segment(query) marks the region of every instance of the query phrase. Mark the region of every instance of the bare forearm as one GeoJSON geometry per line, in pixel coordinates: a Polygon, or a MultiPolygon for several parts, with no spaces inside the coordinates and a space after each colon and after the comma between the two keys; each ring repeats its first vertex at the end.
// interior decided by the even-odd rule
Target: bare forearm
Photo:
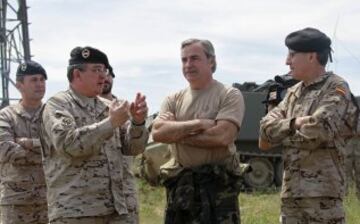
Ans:
{"type": "Polygon", "coordinates": [[[192,146],[203,148],[213,149],[218,148],[223,148],[227,146],[228,144],[225,143],[225,139],[222,138],[222,136],[211,135],[206,133],[202,133],[196,135],[187,137],[182,140],[181,143],[192,146]]]}
{"type": "Polygon", "coordinates": [[[154,141],[158,142],[167,143],[175,143],[180,141],[186,137],[199,133],[203,130],[202,123],[199,119],[194,119],[196,120],[182,121],[172,121],[158,120],[154,122],[153,127],[152,134],[154,141]]]}
{"type": "Polygon", "coordinates": [[[181,142],[184,144],[203,148],[212,149],[226,148],[232,143],[233,143],[236,137],[237,133],[237,127],[233,124],[231,122],[225,121],[220,121],[217,125],[213,127],[208,129],[205,131],[195,135],[184,138],[181,142]]]}

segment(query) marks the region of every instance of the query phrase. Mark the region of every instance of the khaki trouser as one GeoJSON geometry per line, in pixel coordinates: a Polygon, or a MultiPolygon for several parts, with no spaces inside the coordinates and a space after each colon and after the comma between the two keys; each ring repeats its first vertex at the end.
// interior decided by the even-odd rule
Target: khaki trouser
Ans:
{"type": "Polygon", "coordinates": [[[323,224],[327,223],[336,224],[345,224],[345,215],[342,200],[338,199],[323,197],[325,198],[283,198],[282,200],[280,222],[282,224],[323,224]]]}
{"type": "Polygon", "coordinates": [[[113,214],[102,216],[82,217],[64,218],[60,218],[53,221],[50,221],[50,224],[138,224],[139,222],[137,214],[133,213],[126,214],[122,215],[120,215],[117,213],[113,213],[113,214]]]}
{"type": "Polygon", "coordinates": [[[48,222],[47,209],[47,204],[43,204],[41,205],[1,205],[0,208],[1,213],[0,217],[0,223],[3,224],[47,224],[48,222]]]}

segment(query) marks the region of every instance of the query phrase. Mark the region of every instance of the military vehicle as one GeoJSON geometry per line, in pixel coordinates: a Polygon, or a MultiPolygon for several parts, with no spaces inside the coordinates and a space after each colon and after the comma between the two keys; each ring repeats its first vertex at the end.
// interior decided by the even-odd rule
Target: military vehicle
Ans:
{"type": "Polygon", "coordinates": [[[266,113],[266,105],[263,103],[267,97],[268,93],[268,88],[264,88],[254,83],[244,83],[242,84],[234,83],[233,86],[241,90],[244,97],[245,105],[246,109],[241,129],[238,137],[235,142],[238,151],[240,155],[240,162],[250,164],[252,171],[245,174],[244,178],[245,184],[248,188],[263,189],[275,184],[277,186],[281,186],[282,174],[282,168],[281,149],[275,149],[267,151],[263,151],[258,148],[259,121],[266,113]]]}
{"type": "Polygon", "coordinates": [[[263,189],[272,185],[281,186],[283,169],[282,156],[281,148],[277,148],[267,151],[263,151],[258,148],[259,125],[261,119],[267,112],[269,110],[281,102],[286,93],[287,89],[297,83],[298,81],[293,79],[290,74],[280,75],[274,76],[274,80],[269,80],[260,85],[246,82],[242,84],[234,83],[233,86],[241,91],[244,97],[245,105],[246,108],[243,123],[238,137],[235,142],[238,151],[240,155],[240,161],[243,163],[247,163],[251,166],[252,170],[251,172],[245,173],[244,178],[245,183],[248,188],[259,189],[263,189]]]}

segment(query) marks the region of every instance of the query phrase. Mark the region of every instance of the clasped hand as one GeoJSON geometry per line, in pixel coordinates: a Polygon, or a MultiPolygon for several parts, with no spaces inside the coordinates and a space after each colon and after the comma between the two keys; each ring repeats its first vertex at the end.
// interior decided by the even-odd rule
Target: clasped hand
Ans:
{"type": "Polygon", "coordinates": [[[111,123],[114,127],[118,127],[122,125],[131,117],[134,123],[137,124],[142,124],[144,123],[147,116],[148,109],[146,101],[146,97],[140,93],[136,93],[135,101],[130,103],[128,101],[124,100],[113,100],[109,106],[109,115],[111,123]]]}

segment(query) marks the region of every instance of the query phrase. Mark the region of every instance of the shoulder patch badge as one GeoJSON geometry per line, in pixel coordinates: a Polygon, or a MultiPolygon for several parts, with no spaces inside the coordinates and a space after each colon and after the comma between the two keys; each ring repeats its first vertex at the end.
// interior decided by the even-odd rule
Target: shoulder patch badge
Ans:
{"type": "Polygon", "coordinates": [[[337,88],[335,89],[337,93],[342,94],[340,95],[346,96],[346,92],[345,88],[338,86],[339,87],[335,87],[337,88]]]}

